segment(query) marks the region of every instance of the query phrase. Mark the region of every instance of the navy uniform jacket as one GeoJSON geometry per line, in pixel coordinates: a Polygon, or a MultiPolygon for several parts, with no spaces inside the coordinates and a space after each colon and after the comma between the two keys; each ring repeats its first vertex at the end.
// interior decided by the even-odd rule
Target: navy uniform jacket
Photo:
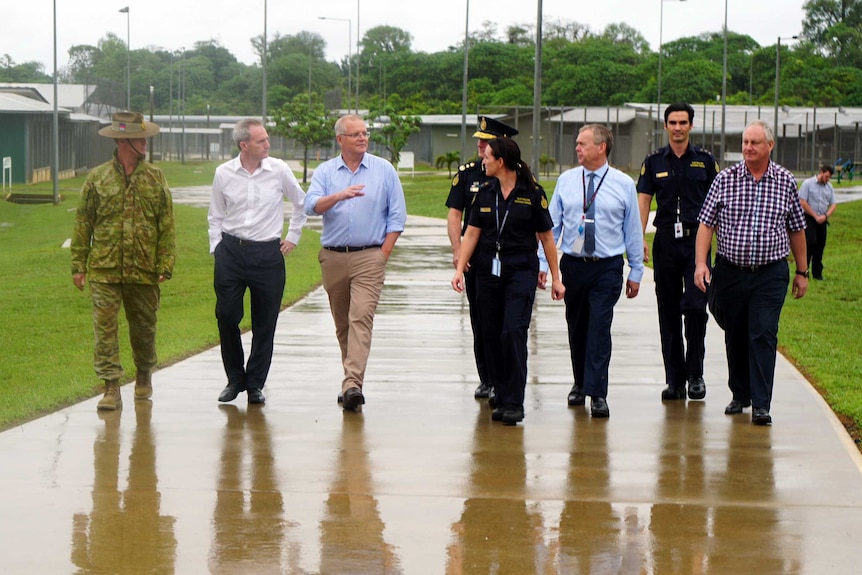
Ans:
{"type": "Polygon", "coordinates": [[[480,186],[484,183],[492,179],[485,174],[481,161],[471,162],[459,166],[458,172],[453,179],[449,195],[446,202],[446,206],[463,212],[463,222],[461,234],[463,234],[469,221],[470,210],[480,186]]]}
{"type": "Polygon", "coordinates": [[[503,229],[499,237],[501,248],[501,259],[507,255],[536,254],[538,245],[536,234],[550,230],[553,224],[548,208],[548,201],[545,193],[541,186],[535,185],[528,189],[519,183],[511,193],[507,202],[502,197],[499,181],[494,177],[480,186],[470,216],[469,225],[481,228],[481,232],[477,251],[482,254],[495,254],[498,235],[498,221],[503,229]],[[502,223],[508,208],[508,214],[505,224],[502,223]]]}
{"type": "Polygon", "coordinates": [[[699,147],[689,144],[688,148],[681,158],[676,157],[668,144],[645,157],[637,184],[637,192],[655,196],[657,208],[654,224],[658,229],[672,227],[676,220],[679,211],[679,220],[687,227],[697,227],[698,216],[708,191],[719,170],[718,163],[711,153],[699,147]]]}

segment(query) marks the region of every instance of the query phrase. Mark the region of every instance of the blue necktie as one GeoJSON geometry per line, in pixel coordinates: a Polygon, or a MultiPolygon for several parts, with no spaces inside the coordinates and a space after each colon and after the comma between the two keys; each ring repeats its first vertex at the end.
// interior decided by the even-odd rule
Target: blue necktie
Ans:
{"type": "Polygon", "coordinates": [[[595,251],[595,203],[594,198],[595,188],[594,183],[595,173],[588,174],[589,181],[586,196],[589,206],[585,215],[585,231],[584,254],[591,257],[595,251]]]}

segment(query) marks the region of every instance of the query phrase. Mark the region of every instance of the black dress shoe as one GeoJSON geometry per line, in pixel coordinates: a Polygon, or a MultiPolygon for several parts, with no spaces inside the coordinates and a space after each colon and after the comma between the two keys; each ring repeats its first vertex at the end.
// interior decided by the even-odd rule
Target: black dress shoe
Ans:
{"type": "Polygon", "coordinates": [[[341,393],[339,393],[337,397],[337,403],[339,404],[343,404],[343,394],[341,393]]]}
{"type": "Polygon", "coordinates": [[[242,392],[246,390],[245,384],[240,383],[228,383],[228,385],[223,389],[218,398],[218,402],[228,402],[232,401],[242,392]]]}
{"type": "Polygon", "coordinates": [[[772,425],[772,420],[771,416],[767,410],[763,408],[754,408],[752,411],[752,423],[756,425],[772,425]]]}
{"type": "Polygon", "coordinates": [[[492,410],[491,417],[492,421],[502,421],[503,416],[505,412],[504,408],[500,407],[498,407],[492,410]]]}
{"type": "Polygon", "coordinates": [[[591,397],[591,416],[595,418],[609,418],[609,408],[605,399],[601,397],[591,397]]]}
{"type": "Polygon", "coordinates": [[[489,387],[488,402],[489,406],[493,408],[496,407],[496,395],[494,387],[490,386],[492,387],[489,387]]]}
{"type": "Polygon", "coordinates": [[[509,407],[504,410],[502,414],[501,419],[504,425],[508,425],[510,426],[515,425],[519,422],[523,421],[524,417],[524,412],[523,407],[509,407]]]}
{"type": "Polygon", "coordinates": [[[661,400],[684,400],[686,397],[686,391],[684,387],[680,387],[669,385],[661,392],[661,400]]]}
{"type": "Polygon", "coordinates": [[[357,387],[352,387],[343,392],[343,410],[356,411],[359,407],[365,403],[365,400],[361,390],[357,387]]]}
{"type": "Polygon", "coordinates": [[[265,404],[265,397],[261,389],[257,388],[253,388],[247,390],[248,400],[248,404],[265,404]]]}
{"type": "Polygon", "coordinates": [[[700,400],[705,398],[706,392],[706,387],[704,379],[700,376],[698,376],[689,378],[688,389],[688,398],[694,400],[700,400]]]}
{"type": "Polygon", "coordinates": [[[731,415],[743,413],[743,409],[750,406],[750,401],[739,401],[734,399],[726,406],[725,411],[725,415],[731,415]]]}
{"type": "Polygon", "coordinates": [[[567,397],[567,401],[569,406],[578,406],[585,405],[585,401],[586,397],[584,394],[582,389],[577,386],[573,386],[570,391],[567,397]]]}
{"type": "Polygon", "coordinates": [[[491,388],[485,383],[480,383],[480,385],[475,389],[474,394],[474,399],[484,399],[489,397],[489,393],[491,392],[491,388]]]}

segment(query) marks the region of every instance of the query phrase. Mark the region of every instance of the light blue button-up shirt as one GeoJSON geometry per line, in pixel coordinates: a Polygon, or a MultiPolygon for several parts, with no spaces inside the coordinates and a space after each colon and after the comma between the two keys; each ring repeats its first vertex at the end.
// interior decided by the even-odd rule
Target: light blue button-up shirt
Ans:
{"type": "Polygon", "coordinates": [[[406,204],[402,187],[395,168],[386,160],[365,152],[357,171],[352,173],[340,155],[325,162],[315,169],[304,203],[305,214],[316,215],[315,207],[320,198],[338,193],[352,185],[364,184],[363,195],[338,202],[323,214],[323,231],[320,244],[327,247],[358,247],[383,244],[387,233],[403,232],[406,220],[406,204]]]}
{"type": "MultiPolygon", "coordinates": [[[[568,170],[559,177],[549,208],[554,225],[552,231],[556,244],[562,236],[561,252],[581,258],[588,255],[603,258],[614,257],[625,253],[630,267],[629,280],[640,284],[644,272],[643,257],[643,235],[638,206],[635,184],[629,176],[606,164],[594,172],[586,171],[582,166],[568,170]],[[595,229],[596,247],[593,255],[574,251],[574,242],[584,214],[585,182],[588,187],[590,173],[596,173],[595,185],[598,189],[595,198],[595,229]]],[[[543,261],[542,270],[547,265],[543,261]]]]}

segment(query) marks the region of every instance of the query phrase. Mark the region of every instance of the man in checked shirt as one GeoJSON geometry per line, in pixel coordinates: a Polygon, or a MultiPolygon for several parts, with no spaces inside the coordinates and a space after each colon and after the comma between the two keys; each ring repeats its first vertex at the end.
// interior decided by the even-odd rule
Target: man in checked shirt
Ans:
{"type": "Polygon", "coordinates": [[[792,252],[797,267],[793,277],[792,292],[796,299],[804,297],[808,286],[804,213],[800,205],[795,178],[788,170],[771,161],[770,156],[774,143],[772,128],[765,122],[757,119],[744,129],[742,145],[744,161],[719,173],[710,188],[698,219],[700,223],[696,240],[695,286],[708,293],[709,307],[719,326],[724,330],[729,374],[729,385],[733,398],[724,411],[729,415],[740,414],[745,407],[752,406],[752,423],[759,425],[772,425],[770,410],[774,377],[779,320],[789,281],[788,253],[792,252]],[[717,247],[714,267],[711,274],[706,262],[713,235],[717,233],[717,247]]]}

